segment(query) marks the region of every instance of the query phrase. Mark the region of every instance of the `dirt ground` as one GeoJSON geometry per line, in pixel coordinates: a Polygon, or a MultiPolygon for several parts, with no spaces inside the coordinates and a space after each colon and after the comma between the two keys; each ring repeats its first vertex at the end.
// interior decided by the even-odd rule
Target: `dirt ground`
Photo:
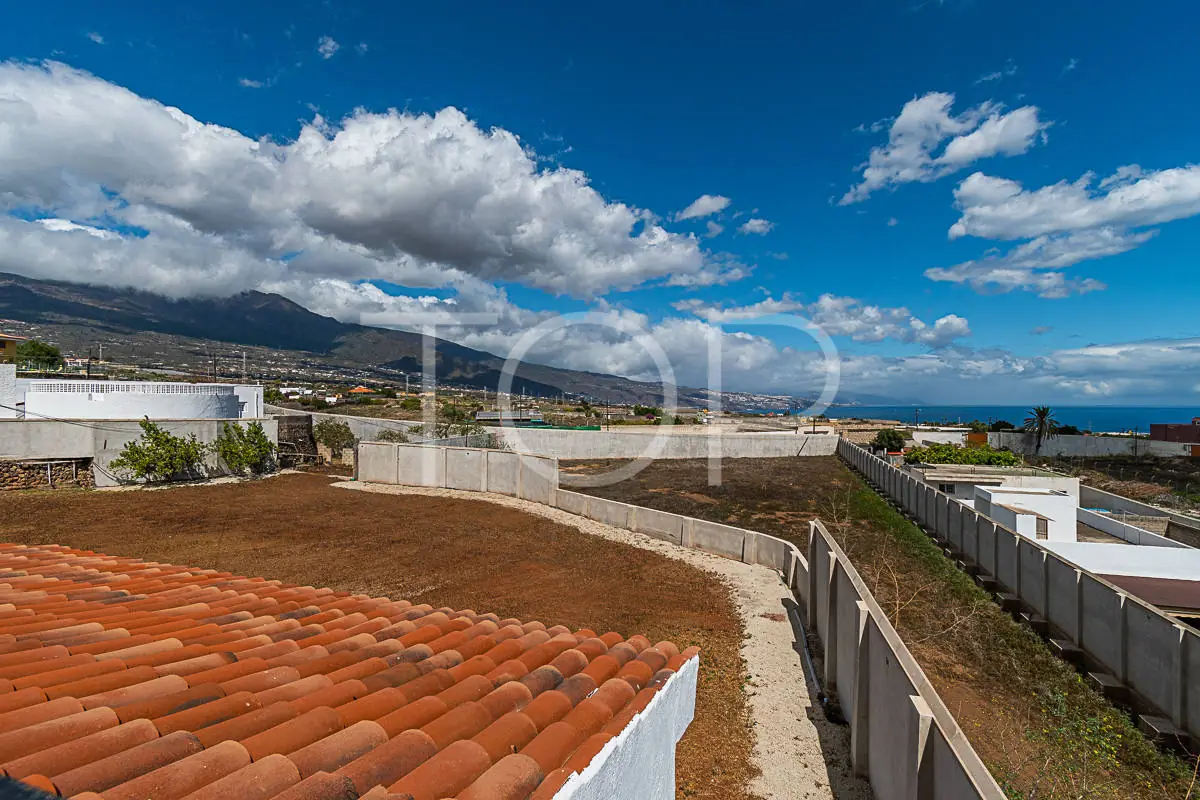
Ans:
{"type": "Polygon", "coordinates": [[[1141,501],[1176,508],[1181,511],[1194,513],[1200,509],[1200,460],[1189,458],[1170,458],[1116,456],[1110,457],[1032,458],[1033,463],[1053,468],[1080,477],[1083,484],[1141,501]]]}
{"type": "MultiPolygon", "coordinates": [[[[1054,657],[1033,632],[1016,624],[961,572],[925,536],[834,457],[724,460],[720,486],[709,486],[706,460],[659,460],[625,483],[580,490],[607,498],[757,530],[807,546],[807,521],[818,515],[845,550],[972,743],[1010,798],[1179,798],[1186,798],[1193,763],[1158,752],[1133,726],[1130,720],[1083,684],[1071,667],[1054,657]]],[[[617,462],[565,462],[559,465],[564,474],[594,474],[612,469],[617,462]]]]}
{"type": "Polygon", "coordinates": [[[752,740],[744,691],[745,671],[739,652],[743,632],[728,587],[699,569],[655,553],[589,535],[539,517],[480,501],[351,492],[331,487],[330,477],[298,473],[255,482],[131,492],[69,491],[0,494],[0,542],[55,543],[109,553],[231,571],[297,583],[483,611],[572,627],[645,635],[703,649],[696,717],[677,750],[677,795],[689,798],[749,798],[752,740]]]}

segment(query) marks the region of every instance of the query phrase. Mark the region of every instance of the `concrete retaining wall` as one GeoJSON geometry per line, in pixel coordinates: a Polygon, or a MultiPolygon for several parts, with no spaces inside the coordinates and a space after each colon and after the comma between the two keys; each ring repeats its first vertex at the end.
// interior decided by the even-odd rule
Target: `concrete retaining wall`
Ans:
{"type": "MultiPolygon", "coordinates": [[[[957,535],[962,537],[961,553],[976,553],[975,564],[1047,621],[1133,691],[1146,704],[1194,737],[1200,734],[1200,635],[1152,606],[1046,549],[1037,541],[1021,537],[966,508],[957,535]]],[[[952,528],[935,515],[925,514],[926,507],[932,505],[913,479],[864,450],[844,440],[839,444],[839,455],[939,538],[950,542],[952,528]]],[[[1081,493],[1086,505],[1090,489],[1083,486],[1081,493]]]]}
{"type": "MultiPolygon", "coordinates": [[[[850,724],[854,771],[869,778],[880,800],[922,798],[937,800],[1004,799],[1002,792],[844,553],[819,521],[811,524],[807,558],[790,542],[761,533],[574,492],[558,487],[557,459],[490,450],[485,452],[487,490],[530,497],[568,512],[714,554],[779,571],[825,646],[826,692],[835,692],[850,724]],[[548,484],[525,489],[531,472],[554,475],[548,484]]],[[[399,462],[416,457],[409,450],[428,450],[441,461],[447,482],[468,483],[473,475],[470,458],[450,455],[457,449],[364,442],[359,445],[357,480],[401,484],[408,473],[399,462]]],[[[959,520],[974,532],[976,521],[973,516],[959,520]]],[[[944,505],[942,519],[950,519],[951,508],[944,505]]]]}
{"type": "Polygon", "coordinates": [[[729,458],[752,458],[818,455],[824,456],[835,455],[838,437],[821,434],[771,433],[680,433],[668,427],[631,431],[584,431],[518,428],[498,428],[495,432],[510,446],[517,451],[564,459],[619,459],[644,457],[671,459],[706,458],[713,454],[729,458]]]}

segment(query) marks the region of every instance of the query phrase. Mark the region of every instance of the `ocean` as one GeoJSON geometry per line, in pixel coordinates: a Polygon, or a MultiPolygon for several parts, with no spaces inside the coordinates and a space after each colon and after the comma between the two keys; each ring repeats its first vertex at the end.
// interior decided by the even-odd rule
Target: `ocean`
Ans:
{"type": "MultiPolygon", "coordinates": [[[[1150,423],[1187,423],[1200,414],[1200,406],[1179,407],[1093,406],[1052,406],[1054,417],[1060,425],[1073,425],[1081,429],[1099,432],[1124,432],[1133,431],[1148,433],[1150,423]]],[[[965,423],[977,419],[983,421],[1006,420],[1020,428],[1032,407],[1020,406],[845,406],[831,408],[824,413],[831,418],[848,418],[891,419],[911,423],[918,417],[921,423],[965,423]]]]}

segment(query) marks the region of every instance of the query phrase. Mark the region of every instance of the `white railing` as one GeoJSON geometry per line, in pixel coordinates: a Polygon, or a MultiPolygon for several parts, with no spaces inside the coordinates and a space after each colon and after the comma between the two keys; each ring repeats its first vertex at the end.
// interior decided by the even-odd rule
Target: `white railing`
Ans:
{"type": "Polygon", "coordinates": [[[92,394],[115,393],[153,394],[231,395],[235,394],[233,385],[175,383],[59,381],[31,381],[27,391],[35,393],[87,393],[92,394]]]}

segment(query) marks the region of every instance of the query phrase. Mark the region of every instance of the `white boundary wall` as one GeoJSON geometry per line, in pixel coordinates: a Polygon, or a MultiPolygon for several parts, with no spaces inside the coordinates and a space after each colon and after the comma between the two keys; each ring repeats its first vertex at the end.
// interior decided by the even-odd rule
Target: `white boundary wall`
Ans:
{"type": "MultiPolygon", "coordinates": [[[[1185,456],[1191,456],[1191,445],[1124,436],[1070,435],[1059,435],[1045,440],[1036,454],[1044,456],[1079,456],[1083,457],[1121,455],[1185,456]]],[[[988,434],[988,444],[994,448],[1006,448],[1014,452],[1029,455],[1035,455],[1035,437],[1031,434],[1020,432],[993,432],[988,434]]]]}
{"type": "MultiPolygon", "coordinates": [[[[95,484],[101,487],[117,485],[109,470],[109,465],[120,453],[126,443],[140,438],[142,434],[139,420],[111,420],[80,422],[49,420],[7,420],[0,420],[0,458],[16,460],[31,459],[92,459],[95,484]]],[[[273,418],[254,420],[156,420],[155,423],[171,434],[185,437],[194,433],[201,442],[211,443],[219,437],[226,423],[244,425],[258,421],[271,442],[278,443],[278,423],[273,418]]],[[[206,464],[212,469],[221,469],[215,457],[210,454],[206,464]]]]}
{"type": "MultiPolygon", "coordinates": [[[[369,482],[448,487],[452,484],[523,497],[602,522],[688,547],[779,571],[825,646],[825,691],[836,692],[850,726],[853,765],[857,774],[868,777],[879,800],[937,800],[1004,799],[1002,792],[847,557],[820,522],[811,523],[807,559],[794,544],[766,534],[559,489],[557,459],[507,452],[363,442],[358,447],[356,480],[369,482]],[[553,482],[530,484],[530,473],[555,476],[553,482]],[[414,475],[423,482],[408,484],[414,475]],[[450,454],[460,451],[485,455],[450,454]]],[[[558,794],[571,800],[625,795],[615,793],[585,794],[582,780],[577,794],[558,794]]],[[[620,763],[615,775],[627,768],[645,777],[646,766],[620,763]]],[[[617,750],[615,739],[593,764],[607,763],[609,749],[617,750]]],[[[673,789],[644,796],[672,798],[673,789]]],[[[672,725],[670,713],[661,724],[672,725]]],[[[664,761],[656,769],[667,770],[664,761]]]]}
{"type": "Polygon", "coordinates": [[[1149,705],[1193,737],[1200,735],[1200,635],[1156,608],[1030,540],[1003,527],[843,439],[838,453],[883,494],[892,498],[921,525],[946,542],[1046,620],[1149,705]]]}
{"type": "Polygon", "coordinates": [[[641,457],[671,459],[706,458],[713,455],[729,458],[753,458],[807,455],[834,455],[838,437],[823,434],[771,433],[682,433],[677,426],[655,427],[639,431],[587,431],[523,428],[497,428],[493,431],[510,446],[523,452],[566,459],[621,459],[641,457]]]}
{"type": "Polygon", "coordinates": [[[1170,548],[1178,548],[1193,549],[1188,545],[1125,523],[1111,515],[1097,513],[1084,508],[1078,508],[1076,512],[1078,521],[1135,545],[1170,548]]]}

